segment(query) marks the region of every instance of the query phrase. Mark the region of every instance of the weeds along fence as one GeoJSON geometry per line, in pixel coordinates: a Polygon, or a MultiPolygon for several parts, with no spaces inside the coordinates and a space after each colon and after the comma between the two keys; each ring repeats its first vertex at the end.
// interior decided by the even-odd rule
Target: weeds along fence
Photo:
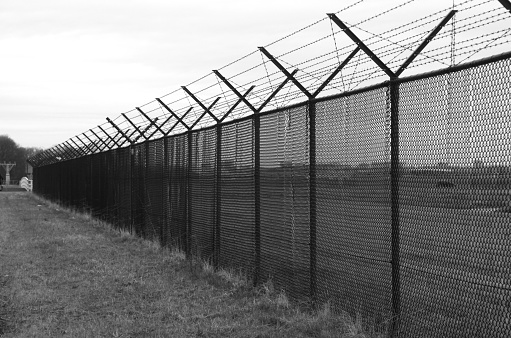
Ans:
{"type": "MultiPolygon", "coordinates": [[[[275,57],[265,48],[260,48],[260,55],[267,60],[257,66],[267,74],[255,81],[270,83],[259,91],[251,84],[240,85],[237,77],[224,78],[225,69],[212,73],[227,90],[202,102],[187,86],[181,89],[194,104],[191,108],[173,108],[184,100],[156,99],[154,111],[166,109],[162,124],[140,108],[108,123],[74,138],[33,157],[34,192],[54,201],[88,211],[120,228],[210,261],[215,266],[244,270],[257,284],[269,278],[294,299],[316,305],[328,302],[336,309],[369,318],[373,326],[388,329],[393,337],[508,337],[511,333],[511,97],[511,52],[503,53],[476,61],[455,64],[454,57],[474,54],[507,36],[510,27],[463,40],[458,36],[454,47],[454,24],[450,33],[439,33],[448,21],[459,15],[452,11],[416,21],[418,26],[441,21],[414,50],[409,58],[396,58],[394,41],[384,48],[365,43],[334,14],[330,14],[333,37],[345,34],[357,45],[351,50],[342,48],[308,60],[290,73],[283,62],[289,53],[275,57]],[[431,60],[450,61],[450,67],[405,78],[399,76],[416,58],[427,64],[431,60]],[[360,83],[375,71],[387,78],[361,89],[350,87],[343,79],[348,69],[352,69],[350,81],[360,83]],[[429,41],[447,38],[451,46],[434,48],[425,58],[419,59],[429,41]],[[343,88],[339,94],[330,95],[331,88],[343,88]],[[400,63],[396,73],[386,66],[400,63]],[[266,61],[278,70],[268,73],[266,61]],[[383,62],[374,51],[391,59],[383,62]],[[192,115],[198,106],[200,115],[192,115]]],[[[480,13],[457,18],[457,31],[465,31],[510,18],[506,1],[497,1],[497,8],[480,13]]],[[[404,25],[397,28],[409,32],[411,27],[404,25]]],[[[321,38],[296,50],[315,45],[321,38]]]]}
{"type": "Polygon", "coordinates": [[[359,91],[309,102],[200,130],[34,168],[34,192],[72,207],[91,209],[93,214],[119,227],[160,242],[165,246],[178,246],[219,266],[239,268],[249,272],[257,283],[270,276],[294,298],[326,302],[353,313],[360,312],[382,324],[398,314],[401,336],[454,337],[507,337],[510,332],[511,268],[511,135],[511,54],[414,78],[392,81],[359,91]]]}

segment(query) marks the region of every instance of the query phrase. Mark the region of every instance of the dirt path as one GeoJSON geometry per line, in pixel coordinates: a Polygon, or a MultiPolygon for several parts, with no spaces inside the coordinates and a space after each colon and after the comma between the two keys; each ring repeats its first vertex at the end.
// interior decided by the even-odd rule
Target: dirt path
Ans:
{"type": "Polygon", "coordinates": [[[162,250],[154,244],[117,232],[82,215],[60,210],[58,206],[44,202],[25,192],[2,192],[0,196],[0,336],[6,337],[355,337],[360,332],[353,326],[347,326],[345,321],[324,312],[320,315],[310,316],[293,309],[285,298],[274,293],[251,289],[244,281],[225,274],[227,279],[199,265],[185,261],[183,255],[162,250]]]}

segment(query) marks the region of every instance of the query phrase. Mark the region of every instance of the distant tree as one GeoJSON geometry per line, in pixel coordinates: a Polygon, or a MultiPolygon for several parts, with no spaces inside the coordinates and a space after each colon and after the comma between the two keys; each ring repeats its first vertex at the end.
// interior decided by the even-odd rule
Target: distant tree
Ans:
{"type": "MultiPolygon", "coordinates": [[[[34,155],[38,152],[43,150],[36,148],[25,148],[21,147],[12,139],[6,135],[0,135],[0,163],[6,162],[9,163],[16,163],[16,166],[12,168],[10,172],[10,176],[11,180],[19,180],[26,175],[26,161],[29,157],[34,155]]],[[[2,167],[0,170],[1,175],[5,177],[5,172],[2,167]]]]}
{"type": "Polygon", "coordinates": [[[30,147],[26,148],[23,148],[24,150],[25,155],[27,159],[43,151],[45,149],[34,147],[30,147]]]}
{"type": "Polygon", "coordinates": [[[14,161],[14,160],[18,153],[19,147],[14,140],[12,140],[9,136],[5,135],[0,135],[0,162],[5,162],[14,161]]]}

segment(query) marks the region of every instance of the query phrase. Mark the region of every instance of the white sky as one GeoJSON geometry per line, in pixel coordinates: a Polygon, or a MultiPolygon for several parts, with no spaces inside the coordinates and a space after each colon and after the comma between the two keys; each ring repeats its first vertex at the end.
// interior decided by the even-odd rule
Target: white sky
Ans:
{"type": "MultiPolygon", "coordinates": [[[[115,117],[191,82],[230,62],[324,17],[326,13],[335,12],[357,0],[274,1],[266,0],[251,1],[229,0],[217,1],[121,0],[0,0],[0,134],[7,134],[22,146],[47,148],[105,122],[106,117],[115,117]]],[[[346,21],[356,21],[376,14],[406,0],[367,0],[352,11],[346,21]]],[[[409,13],[422,16],[453,5],[451,0],[417,0],[406,8],[409,13]]],[[[408,16],[387,16],[395,25],[409,23],[408,16]]],[[[375,33],[380,27],[372,27],[375,33]]]]}

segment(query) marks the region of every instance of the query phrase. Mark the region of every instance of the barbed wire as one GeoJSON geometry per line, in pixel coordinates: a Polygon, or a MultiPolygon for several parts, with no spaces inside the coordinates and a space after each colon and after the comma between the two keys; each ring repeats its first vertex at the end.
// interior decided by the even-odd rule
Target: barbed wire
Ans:
{"type": "MultiPolygon", "coordinates": [[[[351,29],[364,35],[364,44],[390,68],[399,67],[446,14],[448,10],[457,9],[455,27],[442,29],[428,46],[406,69],[415,71],[430,70],[435,66],[451,66],[454,59],[460,60],[457,65],[466,62],[482,52],[498,51],[498,47],[511,44],[511,15],[495,0],[467,0],[455,6],[443,9],[378,33],[374,33],[365,24],[378,18],[383,17],[416,1],[406,0],[395,6],[353,24],[344,22],[351,29]]],[[[306,100],[304,94],[273,63],[278,62],[290,71],[299,70],[293,77],[310,91],[315,90],[341,63],[356,47],[352,40],[341,44],[342,39],[347,39],[342,30],[334,25],[327,16],[266,45],[265,48],[276,46],[312,29],[321,29],[321,25],[326,19],[330,22],[323,34],[294,48],[275,54],[273,61],[267,58],[257,49],[219,68],[228,82],[242,94],[254,86],[245,99],[256,107],[264,103],[280,84],[287,82],[262,111],[285,107],[290,104],[306,100]]],[[[56,157],[65,158],[106,150],[102,142],[114,147],[112,139],[125,146],[134,140],[141,141],[163,137],[162,132],[172,135],[189,131],[178,120],[176,116],[189,127],[195,124],[194,130],[214,125],[216,121],[199,107],[181,87],[159,97],[165,108],[156,99],[138,106],[148,118],[136,109],[132,109],[65,141],[75,155],[61,154],[61,144],[51,148],[31,159],[35,165],[45,165],[57,161],[56,157]]],[[[219,120],[236,104],[226,121],[240,118],[254,114],[233,91],[224,89],[225,84],[213,73],[209,73],[185,85],[206,107],[215,102],[210,112],[219,120]]],[[[364,53],[360,51],[324,89],[321,95],[343,92],[385,80],[387,75],[364,53]]],[[[359,7],[365,0],[358,0],[338,11],[335,15],[359,7]]]]}

